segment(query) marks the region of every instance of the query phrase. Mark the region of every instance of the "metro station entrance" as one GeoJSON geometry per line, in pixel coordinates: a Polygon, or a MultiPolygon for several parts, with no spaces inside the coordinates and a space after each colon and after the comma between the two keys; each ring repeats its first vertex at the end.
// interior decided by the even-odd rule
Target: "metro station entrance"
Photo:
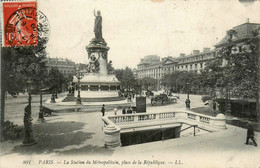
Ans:
{"type": "Polygon", "coordinates": [[[149,130],[145,130],[133,132],[121,133],[121,140],[122,146],[126,146],[138,144],[146,143],[150,142],[159,141],[176,138],[180,138],[180,134],[181,126],[178,127],[166,128],[155,129],[149,130]]]}

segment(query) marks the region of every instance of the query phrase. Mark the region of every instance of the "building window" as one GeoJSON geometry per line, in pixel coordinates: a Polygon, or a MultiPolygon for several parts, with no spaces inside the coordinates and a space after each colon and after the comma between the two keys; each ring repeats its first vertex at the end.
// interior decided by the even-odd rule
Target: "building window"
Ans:
{"type": "Polygon", "coordinates": [[[203,68],[203,63],[200,63],[200,68],[203,68]]]}

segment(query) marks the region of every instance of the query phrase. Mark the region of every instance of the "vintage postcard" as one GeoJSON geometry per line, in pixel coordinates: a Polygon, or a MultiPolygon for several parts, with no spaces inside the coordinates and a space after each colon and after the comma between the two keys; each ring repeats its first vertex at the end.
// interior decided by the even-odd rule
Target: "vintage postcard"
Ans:
{"type": "Polygon", "coordinates": [[[121,168],[129,167],[146,168],[150,167],[159,168],[233,168],[260,167],[260,150],[258,144],[260,140],[260,31],[259,0],[93,0],[2,0],[0,5],[1,17],[1,117],[0,168],[98,168],[102,167],[121,168]]]}

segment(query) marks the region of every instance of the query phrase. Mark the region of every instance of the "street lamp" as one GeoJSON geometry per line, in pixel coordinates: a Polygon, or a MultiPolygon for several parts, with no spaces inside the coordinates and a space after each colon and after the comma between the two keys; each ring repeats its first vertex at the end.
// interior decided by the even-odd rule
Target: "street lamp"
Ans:
{"type": "Polygon", "coordinates": [[[56,100],[58,97],[57,92],[58,92],[56,87],[55,92],[55,96],[56,100]]]}
{"type": "Polygon", "coordinates": [[[41,93],[45,90],[41,89],[40,92],[40,103],[39,112],[39,116],[38,121],[43,122],[45,121],[44,116],[43,108],[42,103],[42,97],[43,93],[41,93]]]}
{"type": "Polygon", "coordinates": [[[178,80],[176,78],[176,84],[175,89],[177,94],[178,92],[178,97],[177,97],[179,100],[179,93],[178,80]]]}
{"type": "Polygon", "coordinates": [[[51,101],[50,103],[56,103],[55,98],[54,90],[52,88],[52,92],[51,101]]]}
{"type": "Polygon", "coordinates": [[[159,87],[160,83],[159,85],[160,81],[161,70],[161,66],[159,64],[158,69],[158,82],[156,82],[157,84],[157,88],[155,89],[160,90],[160,85],[159,87]]]}
{"type": "Polygon", "coordinates": [[[78,66],[77,68],[77,76],[76,76],[78,80],[78,93],[77,100],[76,104],[81,105],[82,104],[80,94],[80,82],[81,76],[80,71],[78,66]]]}
{"type": "Polygon", "coordinates": [[[226,110],[226,114],[230,114],[231,113],[231,109],[230,98],[230,93],[231,85],[232,84],[228,83],[227,88],[227,103],[226,110]]]}
{"type": "Polygon", "coordinates": [[[186,84],[187,88],[187,98],[185,102],[186,106],[186,109],[190,109],[190,102],[191,102],[189,98],[189,83],[186,84]]]}
{"type": "Polygon", "coordinates": [[[27,84],[27,89],[29,97],[28,100],[28,105],[25,107],[24,112],[24,125],[25,133],[23,143],[24,147],[25,146],[33,145],[37,143],[34,139],[33,136],[32,124],[32,120],[33,120],[31,116],[31,102],[32,98],[31,97],[31,93],[32,81],[28,80],[26,84],[27,84]]]}
{"type": "Polygon", "coordinates": [[[176,83],[175,90],[177,94],[178,92],[178,80],[176,78],[176,83]]]}

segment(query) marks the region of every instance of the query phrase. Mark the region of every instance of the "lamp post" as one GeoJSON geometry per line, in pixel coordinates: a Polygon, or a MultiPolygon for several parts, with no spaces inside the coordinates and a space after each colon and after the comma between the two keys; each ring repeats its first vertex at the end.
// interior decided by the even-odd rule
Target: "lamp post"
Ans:
{"type": "Polygon", "coordinates": [[[175,89],[177,94],[178,93],[179,95],[178,86],[178,80],[176,78],[176,84],[175,89]]]}
{"type": "Polygon", "coordinates": [[[157,89],[160,90],[160,85],[161,71],[161,66],[159,66],[159,70],[158,79],[158,85],[157,89]]]}
{"type": "Polygon", "coordinates": [[[231,109],[230,98],[230,91],[231,85],[232,84],[228,83],[227,88],[227,103],[226,110],[226,114],[230,114],[231,113],[231,109]]]}
{"type": "Polygon", "coordinates": [[[42,102],[42,98],[43,92],[42,94],[43,90],[41,88],[40,93],[40,103],[39,112],[39,116],[37,121],[44,122],[45,122],[43,109],[42,102]]]}
{"type": "Polygon", "coordinates": [[[28,105],[25,107],[24,112],[24,127],[25,133],[23,143],[24,147],[25,146],[33,145],[37,143],[34,139],[33,136],[32,124],[32,120],[33,120],[31,116],[31,100],[32,100],[31,96],[31,92],[30,92],[32,85],[31,85],[32,83],[29,79],[27,82],[27,89],[29,97],[28,100],[28,105]]]}
{"type": "Polygon", "coordinates": [[[82,104],[80,94],[80,81],[81,77],[79,69],[79,67],[77,67],[77,72],[78,86],[78,91],[77,100],[76,104],[79,105],[81,105],[82,104]]]}
{"type": "Polygon", "coordinates": [[[187,88],[187,98],[185,102],[186,106],[186,109],[190,109],[190,102],[191,102],[189,98],[189,83],[186,84],[187,88]]]}
{"type": "Polygon", "coordinates": [[[56,87],[55,92],[55,96],[56,100],[58,97],[57,92],[58,92],[56,87]]]}
{"type": "Polygon", "coordinates": [[[178,80],[176,78],[176,84],[175,89],[177,94],[178,92],[178,97],[177,97],[179,100],[179,93],[178,80]]]}
{"type": "Polygon", "coordinates": [[[49,103],[56,103],[55,98],[54,90],[52,90],[51,102],[49,103]]]}

